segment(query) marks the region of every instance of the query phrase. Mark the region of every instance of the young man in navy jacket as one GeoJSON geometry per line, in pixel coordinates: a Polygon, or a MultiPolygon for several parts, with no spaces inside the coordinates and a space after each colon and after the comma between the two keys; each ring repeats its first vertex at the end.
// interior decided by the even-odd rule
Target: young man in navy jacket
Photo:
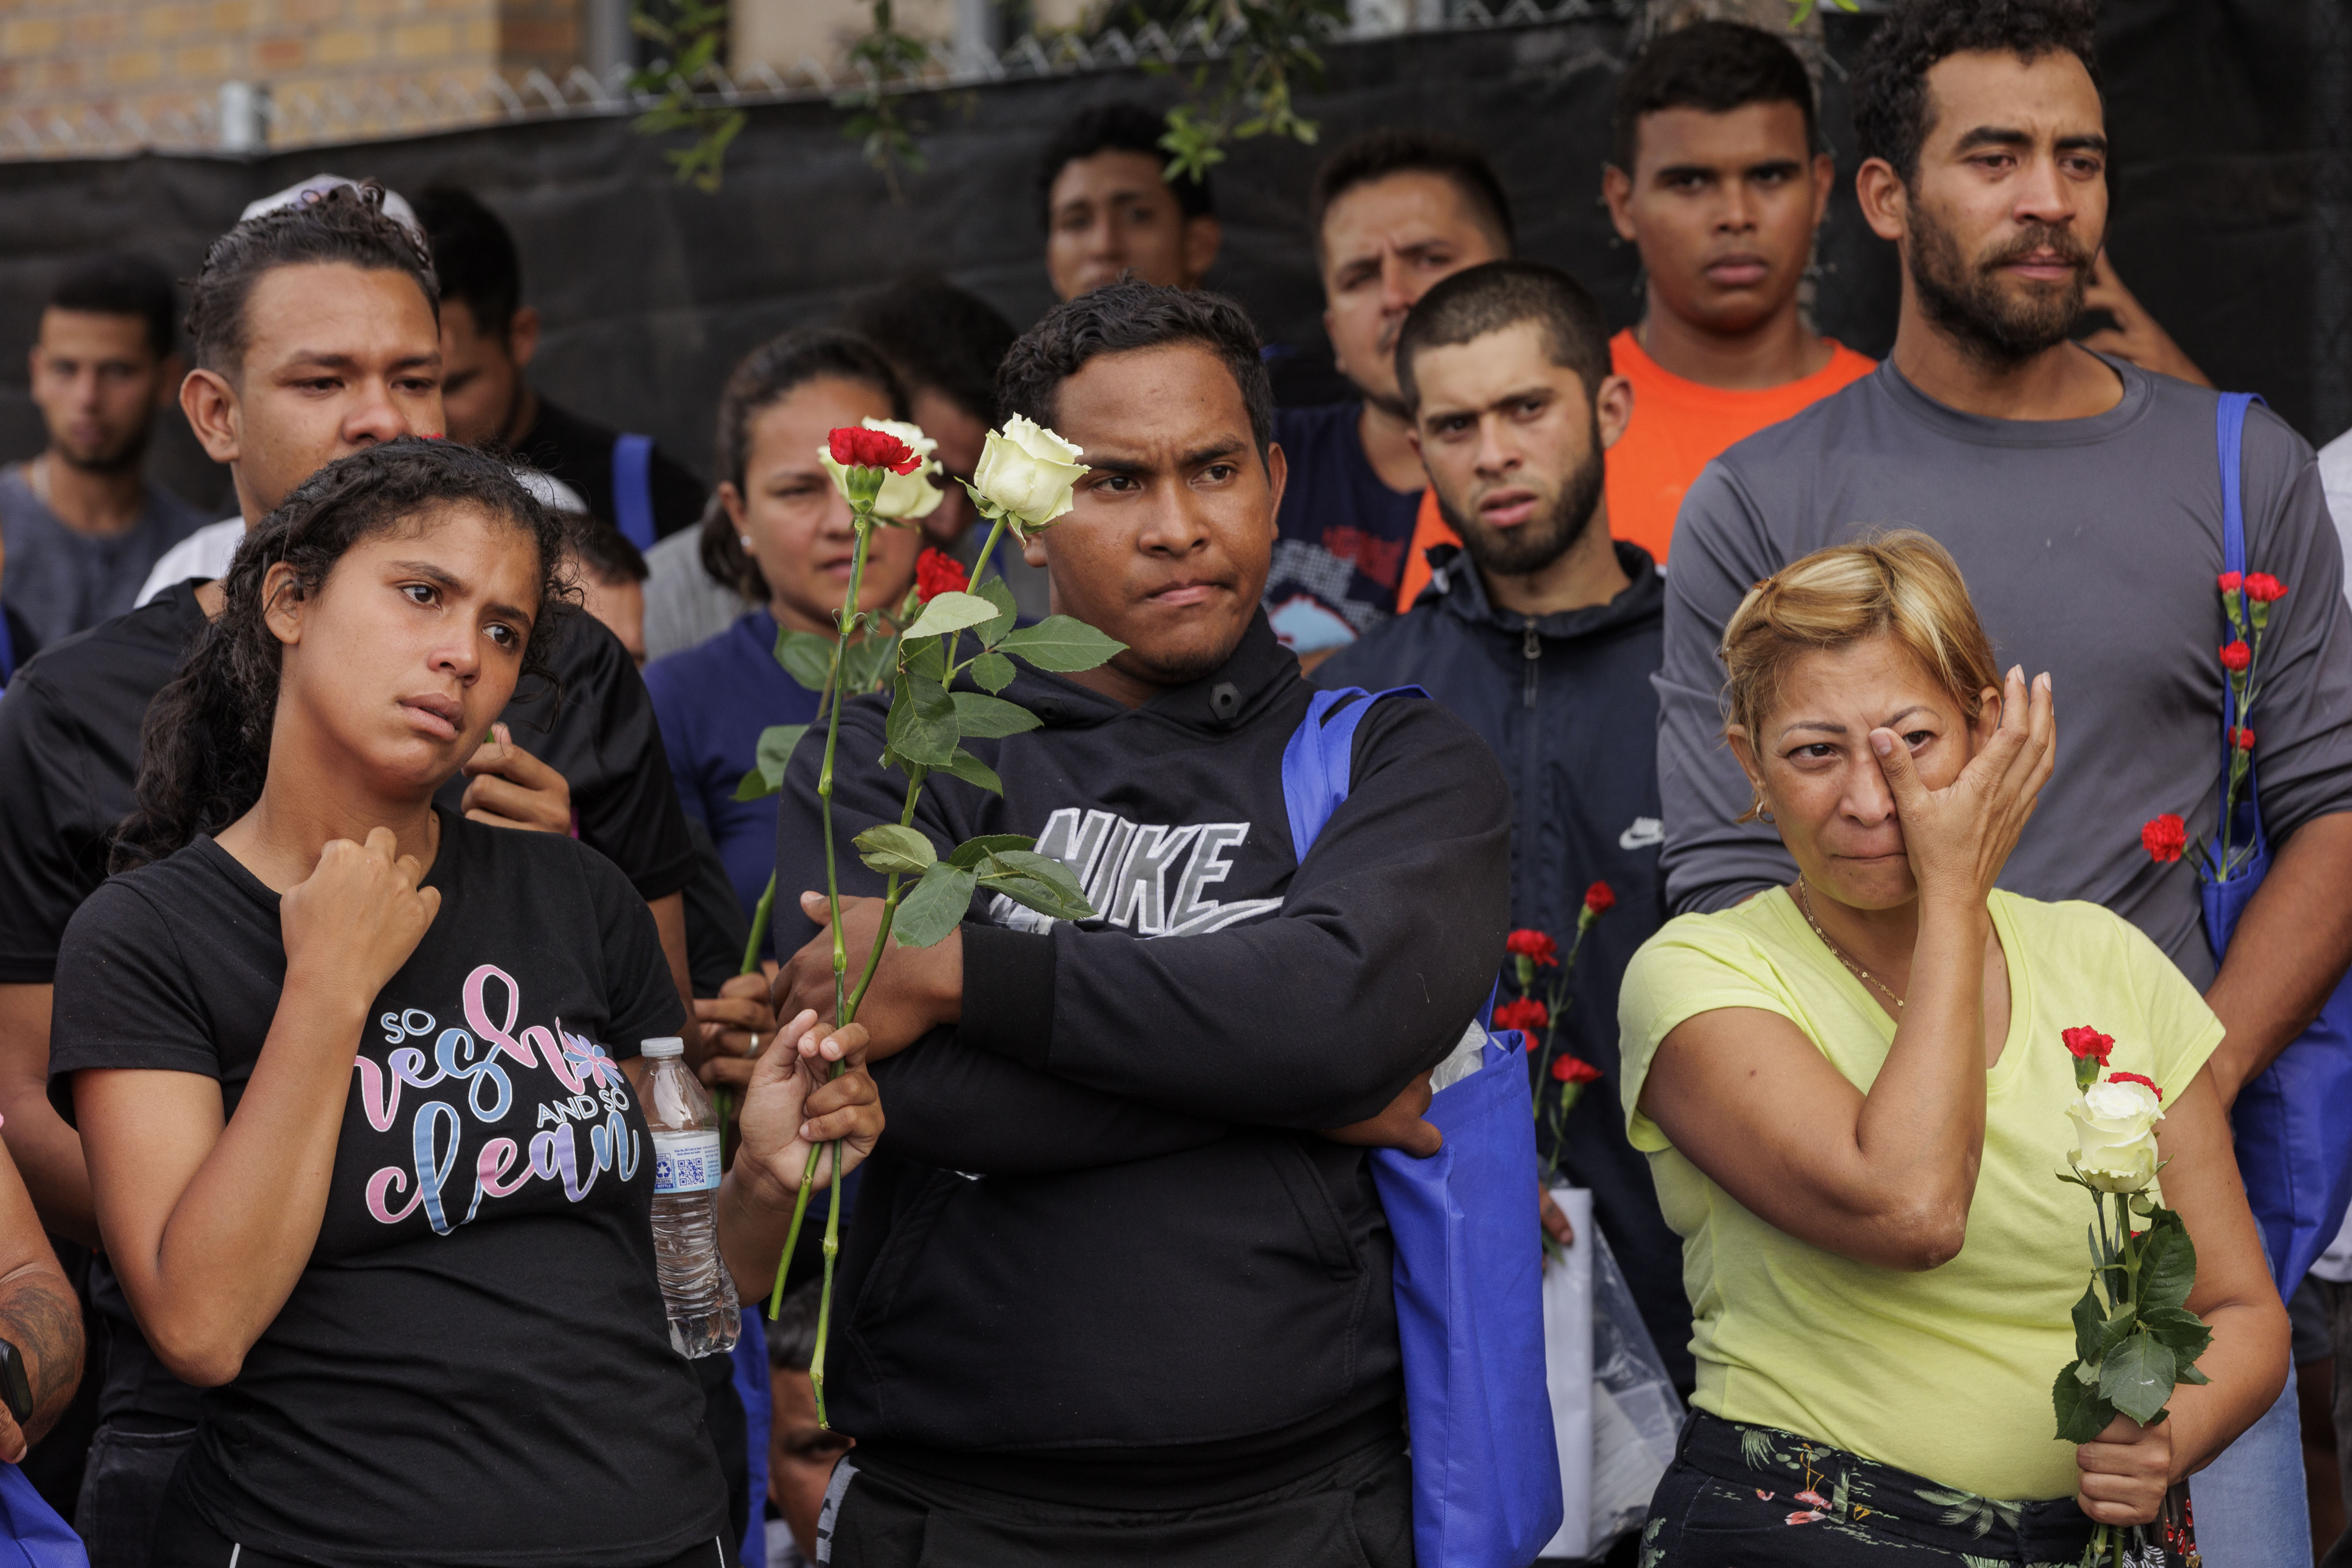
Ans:
{"type": "MultiPolygon", "coordinates": [[[[1612,370],[1604,320],[1590,295],[1563,271],[1515,259],[1470,268],[1434,286],[1404,321],[1396,349],[1398,379],[1439,507],[1465,549],[1437,548],[1438,568],[1411,613],[1343,650],[1316,673],[1319,684],[1380,689],[1417,683],[1480,732],[1501,761],[1514,793],[1513,925],[1548,931],[1566,949],[1590,885],[1607,882],[1617,903],[1588,935],[1570,984],[1559,1044],[1605,1075],[1570,1112],[1559,1167],[1569,1180],[1593,1192],[1595,1212],[1669,1371],[1687,1389],[1694,1376],[1679,1241],[1664,1222],[1646,1161],[1627,1142],[1617,1100],[1617,994],[1625,963],[1666,916],[1658,863],[1662,838],[1654,746],[1657,705],[1649,681],[1661,658],[1664,582],[1642,547],[1612,540],[1603,479],[1603,452],[1628,426],[1633,391],[1612,370]]],[[[1561,1236],[1567,1221],[1547,1203],[1545,1222],[1561,1236]]]]}
{"type": "MultiPolygon", "coordinates": [[[[822,1528],[835,1568],[1021,1562],[1409,1565],[1412,1557],[1390,1235],[1368,1171],[1368,1145],[1434,1152],[1427,1079],[1484,1002],[1504,950],[1509,794],[1486,746],[1438,703],[1391,699],[1367,714],[1353,743],[1351,790],[1301,862],[1294,853],[1280,764],[1313,695],[1260,610],[1284,472],[1255,331],[1223,298],[1125,282],[1064,303],[1015,344],[999,377],[1000,400],[1084,448],[1074,510],[1026,547],[1051,578],[1055,605],[1128,645],[1108,666],[1066,678],[1023,669],[1009,694],[1042,717],[1041,729],[972,747],[1003,779],[1003,796],[934,773],[916,820],[940,846],[983,833],[1026,833],[1075,870],[1100,917],[1053,924],[980,897],[960,931],[932,949],[889,949],[864,1006],[892,1124],[866,1176],[838,1288],[845,1323],[827,1371],[830,1412],[859,1446],[843,1461],[822,1528]]],[[[898,818],[905,784],[877,767],[886,710],[877,697],[846,706],[834,786],[837,833],[898,818]]],[[[782,795],[779,886],[797,891],[824,886],[814,746],[801,748],[782,795]]],[[[830,946],[811,896],[782,937],[786,1005],[832,1006],[830,946]]],[[[849,951],[869,952],[878,900],[844,900],[849,951]]],[[[865,895],[879,884],[845,857],[845,882],[865,895]]]]}

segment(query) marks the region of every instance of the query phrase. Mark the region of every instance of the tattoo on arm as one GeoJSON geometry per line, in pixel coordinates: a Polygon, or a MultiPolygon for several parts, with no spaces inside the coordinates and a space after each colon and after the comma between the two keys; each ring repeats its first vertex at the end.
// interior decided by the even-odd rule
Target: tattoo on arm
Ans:
{"type": "Polygon", "coordinates": [[[27,1441],[37,1441],[57,1421],[69,1403],[82,1374],[85,1344],[82,1311],[78,1299],[53,1265],[32,1261],[0,1278],[0,1335],[15,1344],[25,1358],[33,1397],[33,1414],[23,1425],[27,1441]]]}

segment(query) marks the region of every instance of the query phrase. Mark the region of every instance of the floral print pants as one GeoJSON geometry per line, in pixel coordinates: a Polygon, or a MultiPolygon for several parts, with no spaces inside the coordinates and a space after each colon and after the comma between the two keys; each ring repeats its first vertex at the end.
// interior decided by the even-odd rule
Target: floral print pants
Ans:
{"type": "MultiPolygon", "coordinates": [[[[2007,1502],[1945,1488],[1916,1475],[1793,1434],[1733,1423],[1694,1409],[1684,1429],[1675,1460],[1661,1481],[1641,1539],[1640,1568],[1833,1568],[1882,1563],[1896,1568],[2072,1568],[2083,1563],[2095,1528],[2071,1500],[2007,1502]]],[[[2123,1568],[2200,1568],[2182,1489],[2177,1489],[2158,1523],[2130,1532],[2122,1549],[2123,1568]]]]}

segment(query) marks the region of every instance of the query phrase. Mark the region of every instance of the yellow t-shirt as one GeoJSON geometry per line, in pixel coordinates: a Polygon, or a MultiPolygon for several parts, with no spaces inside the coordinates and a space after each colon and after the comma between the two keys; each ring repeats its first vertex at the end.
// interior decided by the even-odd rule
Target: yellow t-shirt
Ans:
{"type": "Polygon", "coordinates": [[[1675,1026],[1703,1012],[1739,1006],[1788,1016],[1847,1079],[1867,1093],[1894,1038],[1895,1024],[1811,931],[1786,889],[1774,889],[1723,913],[1685,915],[1667,923],[1635,954],[1621,990],[1622,1092],[1632,1143],[1649,1154],[1665,1219],[1684,1239],[1685,1285],[1695,1310],[1696,1405],[1726,1419],[1791,1431],[1990,1499],[2023,1500],[2072,1496],[2077,1484],[2073,1447],[2053,1439],[2053,1380],[2074,1353],[2070,1311],[2089,1281],[2090,1196],[2055,1176],[2074,1144],[2066,1110],[2076,1092],[2063,1029],[2087,1024],[2115,1037],[2110,1069],[2143,1073],[2174,1102],[2221,1041],[2223,1026],[2162,952],[2128,922],[2091,903],[2047,903],[1994,891],[1990,908],[2008,963],[2012,1009],[2008,1040],[1987,1079],[1987,1130],[1964,1247],[1952,1261],[1927,1273],[1893,1270],[1850,1259],[1792,1237],[1748,1210],[1683,1156],[1635,1106],[1658,1045],[1675,1026]]]}

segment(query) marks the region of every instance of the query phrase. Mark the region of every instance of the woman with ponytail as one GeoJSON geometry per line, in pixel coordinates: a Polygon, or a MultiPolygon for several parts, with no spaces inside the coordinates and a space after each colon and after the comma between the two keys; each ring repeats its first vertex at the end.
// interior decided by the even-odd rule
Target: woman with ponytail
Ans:
{"type": "MultiPolygon", "coordinates": [[[[304,483],[246,540],[224,584],[227,604],[151,711],[134,813],[116,843],[116,875],[75,914],[58,962],[50,1095],[87,1148],[100,1232],[142,1331],[173,1373],[207,1390],[196,1440],[162,1506],[154,1564],[555,1563],[615,1568],[727,1563],[726,1490],[687,1363],[671,1349],[651,1236],[652,1144],[637,1099],[639,1042],[678,1032],[681,1014],[651,913],[618,869],[567,836],[499,831],[433,805],[521,681],[547,679],[547,652],[567,613],[559,526],[499,463],[462,447],[406,437],[339,459],[304,483]]],[[[855,1160],[879,1132],[879,1106],[862,1069],[824,1084],[803,1058],[859,1052],[861,1030],[823,1034],[803,1016],[749,1087],[740,1152],[719,1196],[719,1248],[740,1292],[765,1290],[812,1139],[845,1137],[855,1160]]]]}

